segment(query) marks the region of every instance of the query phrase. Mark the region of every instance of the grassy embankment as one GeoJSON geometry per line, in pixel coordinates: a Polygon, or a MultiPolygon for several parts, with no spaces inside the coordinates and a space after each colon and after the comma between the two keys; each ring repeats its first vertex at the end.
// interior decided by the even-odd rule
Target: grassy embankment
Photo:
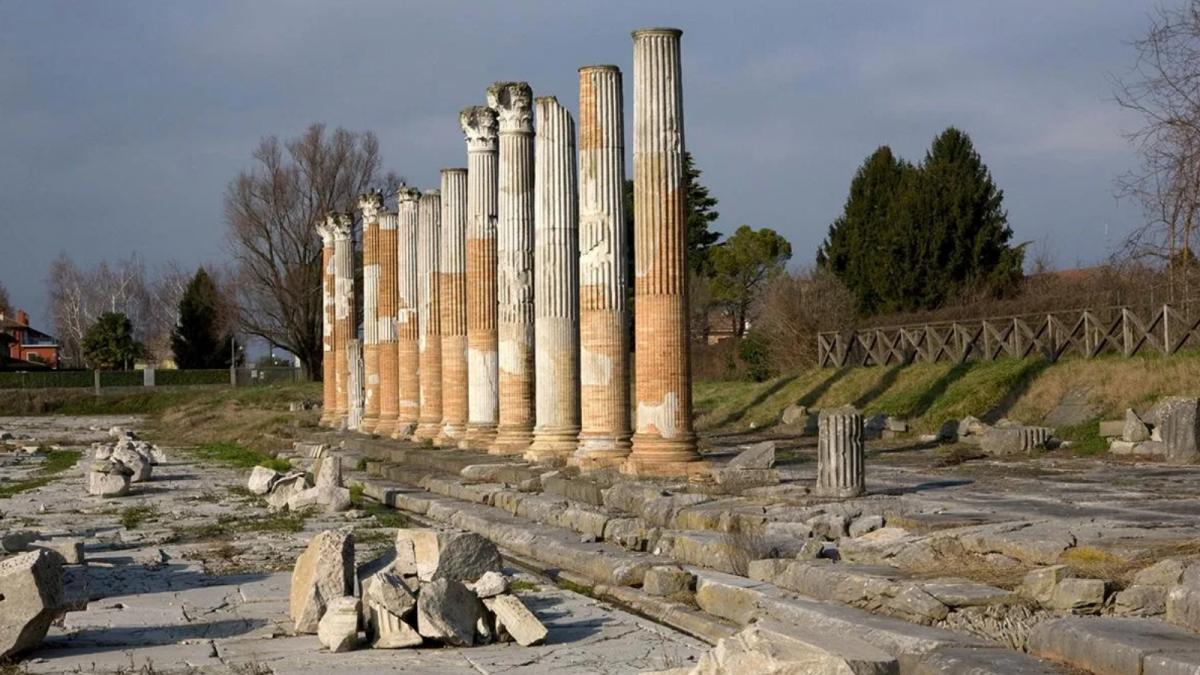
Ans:
{"type": "MultiPolygon", "coordinates": [[[[1084,392],[1088,401],[1099,411],[1095,419],[1120,418],[1126,408],[1143,410],[1165,395],[1200,395],[1200,352],[1192,350],[1171,357],[1149,356],[1130,358],[1107,356],[1095,359],[1070,358],[1051,364],[1040,358],[1016,359],[960,364],[947,363],[865,368],[813,369],[761,383],[731,382],[698,382],[694,390],[699,429],[766,427],[773,425],[787,406],[795,403],[814,408],[853,405],[870,414],[888,413],[908,420],[916,432],[934,431],[943,421],[971,415],[991,420],[1007,417],[1029,423],[1038,423],[1071,392],[1084,392]]],[[[1105,448],[1094,421],[1057,431],[1059,436],[1075,441],[1078,452],[1095,452],[1105,448]]]]}

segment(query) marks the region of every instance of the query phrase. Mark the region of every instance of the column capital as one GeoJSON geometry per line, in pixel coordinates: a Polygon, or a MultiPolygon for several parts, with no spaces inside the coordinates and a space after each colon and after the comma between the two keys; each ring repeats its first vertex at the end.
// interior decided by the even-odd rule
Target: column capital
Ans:
{"type": "Polygon", "coordinates": [[[466,138],[469,152],[488,151],[495,152],[497,148],[497,112],[486,106],[472,106],[461,110],[460,115],[460,125],[466,138]]]}
{"type": "Polygon", "coordinates": [[[364,224],[368,224],[377,220],[379,212],[383,208],[384,202],[382,192],[378,190],[371,190],[360,195],[358,205],[361,212],[364,224]]]}
{"type": "Polygon", "coordinates": [[[525,133],[532,134],[533,128],[532,100],[533,100],[532,90],[529,84],[525,82],[497,82],[488,88],[487,95],[488,105],[497,111],[500,133],[525,133]]]}
{"type": "Polygon", "coordinates": [[[317,223],[315,228],[322,240],[323,247],[329,247],[333,246],[334,238],[334,231],[329,215],[327,218],[317,223]]]}
{"type": "Polygon", "coordinates": [[[417,188],[402,184],[397,190],[397,201],[399,206],[408,202],[415,202],[419,201],[422,192],[417,188]]]}
{"type": "Polygon", "coordinates": [[[335,241],[350,239],[353,227],[353,216],[348,213],[342,213],[332,212],[327,216],[326,223],[326,227],[330,230],[335,241]]]}
{"type": "Polygon", "coordinates": [[[683,31],[681,29],[668,27],[649,27],[632,31],[632,37],[636,40],[649,37],[665,37],[677,39],[681,37],[683,31]]]}

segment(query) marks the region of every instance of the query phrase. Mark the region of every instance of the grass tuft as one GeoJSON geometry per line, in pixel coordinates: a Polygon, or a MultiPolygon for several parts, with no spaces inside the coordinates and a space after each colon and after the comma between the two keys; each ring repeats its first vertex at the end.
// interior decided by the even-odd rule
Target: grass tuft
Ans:
{"type": "Polygon", "coordinates": [[[122,510],[120,518],[122,527],[128,530],[136,529],[144,522],[156,518],[159,514],[157,507],[149,504],[144,504],[127,507],[122,510]]]}
{"type": "Polygon", "coordinates": [[[73,450],[55,450],[48,453],[45,459],[34,475],[24,479],[0,484],[0,499],[12,497],[23,492],[41,487],[51,482],[56,475],[74,467],[82,455],[81,451],[73,450]]]}
{"type": "Polygon", "coordinates": [[[208,443],[197,447],[194,452],[202,458],[223,463],[236,468],[252,468],[256,466],[262,466],[285,473],[291,469],[291,464],[288,460],[274,457],[266,453],[251,449],[236,443],[208,443]]]}

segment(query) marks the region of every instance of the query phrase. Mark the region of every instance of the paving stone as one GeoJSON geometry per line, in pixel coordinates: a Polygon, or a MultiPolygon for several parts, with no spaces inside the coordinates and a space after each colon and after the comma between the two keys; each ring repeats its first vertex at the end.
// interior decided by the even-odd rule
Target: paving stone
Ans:
{"type": "Polygon", "coordinates": [[[673,596],[690,591],[695,587],[695,575],[683,568],[672,566],[655,566],[646,571],[643,583],[643,591],[654,596],[673,596]]]}
{"type": "Polygon", "coordinates": [[[716,646],[702,657],[691,673],[698,675],[722,675],[728,673],[803,673],[807,675],[886,675],[900,672],[894,657],[849,635],[841,635],[834,641],[826,635],[783,624],[777,621],[765,621],[751,625],[732,637],[720,640],[716,646]]]}
{"type": "Polygon", "coordinates": [[[947,606],[954,608],[1003,604],[1013,601],[1017,597],[1014,593],[1001,588],[973,582],[963,579],[950,579],[944,580],[936,579],[929,582],[921,582],[920,586],[926,592],[947,606]]]}
{"type": "Polygon", "coordinates": [[[1167,588],[1163,586],[1145,586],[1133,585],[1117,593],[1114,599],[1113,613],[1122,616],[1157,616],[1166,612],[1167,588]]]}
{"type": "Polygon", "coordinates": [[[1146,657],[1164,653],[1193,656],[1200,655],[1200,637],[1190,632],[1153,619],[1082,617],[1069,617],[1040,623],[1031,630],[1027,642],[1027,650],[1035,655],[1067,663],[1100,675],[1124,675],[1144,673],[1143,664],[1146,657]]]}
{"type": "Polygon", "coordinates": [[[1009,649],[970,647],[952,647],[937,649],[927,653],[902,655],[899,659],[900,672],[906,675],[1013,675],[1019,673],[1023,675],[1059,675],[1063,671],[1052,664],[1009,649]]]}
{"type": "Polygon", "coordinates": [[[1057,583],[1046,606],[1055,609],[1070,611],[1097,611],[1103,606],[1106,596],[1107,585],[1105,581],[1096,579],[1088,579],[1066,578],[1057,583]]]}

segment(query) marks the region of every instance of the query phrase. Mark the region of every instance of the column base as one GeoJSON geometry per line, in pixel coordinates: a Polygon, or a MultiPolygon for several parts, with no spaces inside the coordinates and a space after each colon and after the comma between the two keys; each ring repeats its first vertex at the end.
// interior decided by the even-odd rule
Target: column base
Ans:
{"type": "Polygon", "coordinates": [[[532,442],[524,454],[524,460],[538,462],[549,460],[567,461],[578,445],[578,429],[550,429],[540,430],[535,428],[532,442]]]}
{"type": "Polygon", "coordinates": [[[689,433],[679,438],[664,439],[656,434],[635,434],[632,439],[631,452],[620,469],[623,474],[638,476],[690,476],[700,473],[709,473],[709,467],[696,450],[695,436],[689,433]]]}
{"type": "Polygon", "coordinates": [[[442,426],[440,420],[433,422],[422,422],[418,424],[412,435],[412,442],[423,443],[427,441],[430,443],[436,443],[435,439],[440,435],[442,426]]]}
{"type": "Polygon", "coordinates": [[[486,452],[495,441],[497,433],[496,427],[494,423],[468,423],[466,432],[458,444],[459,448],[465,450],[472,450],[486,452]]]}
{"type": "Polygon", "coordinates": [[[710,462],[703,460],[684,461],[676,462],[648,461],[630,456],[621,463],[619,469],[621,474],[634,477],[685,477],[690,480],[701,479],[710,476],[713,468],[710,462]]]}
{"type": "Polygon", "coordinates": [[[814,496],[826,498],[843,499],[862,497],[866,495],[866,490],[862,487],[826,487],[816,486],[813,492],[814,496]]]}
{"type": "Polygon", "coordinates": [[[457,448],[460,441],[466,433],[466,426],[461,424],[453,424],[447,423],[442,426],[439,433],[434,439],[435,446],[446,448],[457,448]]]}
{"type": "Polygon", "coordinates": [[[582,470],[586,471],[619,466],[629,456],[631,449],[631,442],[628,436],[599,435],[594,433],[586,435],[580,434],[577,448],[568,460],[568,465],[578,467],[582,470]]]}
{"type": "Polygon", "coordinates": [[[393,431],[390,438],[397,440],[408,440],[411,438],[416,426],[415,422],[397,420],[393,431]]]}
{"type": "Polygon", "coordinates": [[[384,437],[389,437],[394,433],[396,425],[396,417],[383,417],[380,418],[378,423],[375,428],[374,433],[379,436],[384,437]]]}
{"type": "Polygon", "coordinates": [[[533,441],[532,429],[524,427],[499,427],[495,439],[488,449],[488,454],[501,455],[517,455],[525,453],[529,448],[533,441]]]}
{"type": "Polygon", "coordinates": [[[377,429],[380,422],[379,418],[377,417],[370,418],[364,417],[360,423],[358,431],[362,433],[371,434],[377,433],[377,429]]]}

